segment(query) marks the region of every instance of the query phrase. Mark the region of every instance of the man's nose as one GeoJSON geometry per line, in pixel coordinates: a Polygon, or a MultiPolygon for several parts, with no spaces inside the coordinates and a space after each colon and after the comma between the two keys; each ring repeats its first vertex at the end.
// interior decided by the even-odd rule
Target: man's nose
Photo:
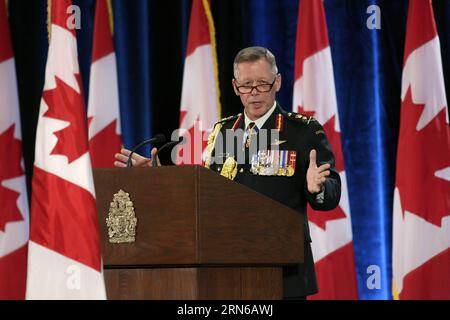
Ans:
{"type": "Polygon", "coordinates": [[[256,87],[253,87],[250,93],[251,95],[255,96],[259,94],[259,92],[256,87]]]}

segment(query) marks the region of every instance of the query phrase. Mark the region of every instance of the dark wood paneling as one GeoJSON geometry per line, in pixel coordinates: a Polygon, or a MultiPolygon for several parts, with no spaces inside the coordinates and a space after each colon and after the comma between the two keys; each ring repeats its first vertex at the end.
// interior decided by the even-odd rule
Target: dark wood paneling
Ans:
{"type": "Polygon", "coordinates": [[[265,268],[250,267],[246,268],[193,268],[141,269],[110,269],[104,271],[108,300],[138,300],[142,299],[155,300],[271,300],[282,299],[282,273],[281,268],[265,268]]]}
{"type": "Polygon", "coordinates": [[[239,268],[203,268],[198,270],[198,285],[199,299],[204,300],[216,300],[221,299],[225,300],[238,299],[241,297],[241,278],[239,268]]]}
{"type": "Polygon", "coordinates": [[[241,282],[242,294],[241,299],[246,300],[279,300],[283,298],[282,273],[282,268],[240,268],[241,278],[241,282]]]}
{"type": "Polygon", "coordinates": [[[282,268],[266,268],[248,267],[246,268],[202,268],[198,270],[198,285],[199,299],[204,300],[273,300],[282,299],[282,268]]]}
{"type": "Polygon", "coordinates": [[[143,299],[148,300],[195,300],[197,297],[197,270],[194,268],[170,268],[166,269],[113,269],[104,271],[107,294],[108,300],[139,300],[143,299]]]}

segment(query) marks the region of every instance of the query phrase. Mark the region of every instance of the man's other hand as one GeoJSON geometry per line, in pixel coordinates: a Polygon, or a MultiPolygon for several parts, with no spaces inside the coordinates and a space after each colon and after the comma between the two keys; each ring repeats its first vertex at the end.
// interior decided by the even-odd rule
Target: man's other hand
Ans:
{"type": "MultiPolygon", "coordinates": [[[[135,167],[151,167],[152,165],[152,158],[150,158],[144,157],[136,153],[133,153],[132,158],[132,166],[135,167]]],[[[127,165],[128,158],[131,152],[130,150],[123,148],[122,148],[120,153],[116,153],[115,156],[116,162],[115,160],[114,165],[117,167],[126,167],[127,165]]],[[[153,148],[151,152],[152,157],[155,157],[157,152],[157,148],[153,148]]],[[[159,160],[159,158],[157,158],[157,165],[161,167],[161,164],[159,160]]]]}

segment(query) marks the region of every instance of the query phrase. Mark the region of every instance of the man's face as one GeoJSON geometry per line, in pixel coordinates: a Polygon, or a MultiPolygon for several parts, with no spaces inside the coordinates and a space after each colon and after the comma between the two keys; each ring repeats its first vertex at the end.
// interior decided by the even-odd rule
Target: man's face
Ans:
{"type": "Polygon", "coordinates": [[[247,115],[251,120],[255,120],[263,116],[273,105],[275,100],[276,92],[278,92],[281,86],[281,75],[274,75],[270,67],[270,64],[264,59],[260,59],[253,62],[243,62],[237,65],[236,79],[232,81],[235,93],[239,96],[244,107],[247,115]],[[273,87],[267,92],[259,92],[257,88],[253,88],[250,93],[242,93],[238,91],[238,87],[242,87],[241,92],[246,87],[248,87],[267,84],[266,86],[262,86],[263,91],[269,87],[273,82],[273,87]]]}

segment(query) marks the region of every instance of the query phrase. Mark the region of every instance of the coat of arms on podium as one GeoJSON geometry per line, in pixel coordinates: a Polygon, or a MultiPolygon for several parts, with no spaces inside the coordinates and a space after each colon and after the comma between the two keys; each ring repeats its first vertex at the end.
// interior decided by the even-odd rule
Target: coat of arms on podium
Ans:
{"type": "Polygon", "coordinates": [[[137,219],[135,215],[133,203],[130,198],[129,194],[120,189],[119,192],[114,195],[113,200],[110,204],[108,218],[106,218],[106,222],[108,229],[109,243],[131,243],[135,242],[137,219]]]}

